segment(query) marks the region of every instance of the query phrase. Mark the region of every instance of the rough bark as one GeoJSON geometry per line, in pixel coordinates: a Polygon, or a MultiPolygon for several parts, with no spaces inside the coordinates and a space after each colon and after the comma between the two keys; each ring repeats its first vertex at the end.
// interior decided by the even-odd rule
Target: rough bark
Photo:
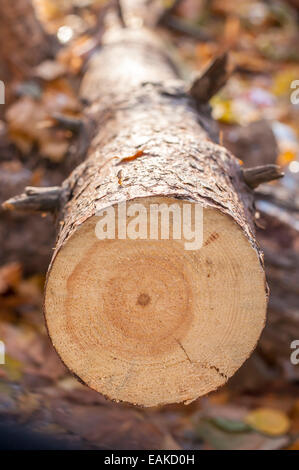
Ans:
{"type": "Polygon", "coordinates": [[[95,124],[95,136],[91,144],[88,159],[77,168],[64,185],[72,195],[64,213],[63,224],[56,247],[57,252],[79,225],[107,205],[126,199],[159,195],[167,195],[202,203],[217,208],[233,217],[247,235],[254,247],[253,222],[251,213],[253,197],[244,181],[240,167],[236,159],[223,147],[214,142],[217,138],[207,108],[197,103],[186,93],[184,84],[180,81],[176,71],[154,39],[146,32],[120,30],[106,45],[103,50],[93,61],[83,81],[81,93],[92,104],[86,111],[89,117],[95,124]],[[130,162],[124,161],[128,157],[137,155],[142,154],[130,162]],[[121,170],[123,184],[119,185],[118,175],[121,170]],[[89,204],[81,204],[84,199],[89,204]],[[133,72],[138,69],[139,74],[133,72]]]}

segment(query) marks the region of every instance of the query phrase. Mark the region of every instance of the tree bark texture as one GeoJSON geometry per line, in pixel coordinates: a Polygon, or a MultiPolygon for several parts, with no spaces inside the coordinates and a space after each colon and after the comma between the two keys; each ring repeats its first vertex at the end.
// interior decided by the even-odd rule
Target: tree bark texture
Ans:
{"type": "Polygon", "coordinates": [[[239,163],[226,149],[217,143],[218,137],[208,107],[192,100],[186,92],[186,86],[180,79],[178,72],[155,37],[144,30],[117,30],[109,36],[102,50],[92,61],[82,84],[81,96],[91,104],[86,110],[87,116],[94,126],[94,137],[90,146],[88,157],[63,184],[71,196],[63,215],[63,224],[57,243],[56,252],[82,222],[109,204],[141,197],[167,195],[197,202],[216,208],[230,215],[241,227],[255,249],[259,252],[254,236],[253,209],[253,194],[245,183],[239,163]],[[122,184],[120,185],[118,175],[122,171],[122,184]]]}

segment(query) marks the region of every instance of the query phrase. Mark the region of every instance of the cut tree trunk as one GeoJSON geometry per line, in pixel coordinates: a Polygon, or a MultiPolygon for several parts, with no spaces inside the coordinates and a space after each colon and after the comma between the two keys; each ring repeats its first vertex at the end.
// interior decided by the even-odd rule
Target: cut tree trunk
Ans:
{"type": "MultiPolygon", "coordinates": [[[[254,236],[252,191],[246,184],[238,162],[226,149],[216,143],[217,138],[207,105],[212,77],[198,79],[206,92],[199,101],[189,93],[164,47],[155,36],[144,28],[130,27],[136,19],[124,14],[126,29],[112,28],[107,31],[102,48],[92,60],[82,83],[81,96],[89,104],[86,109],[87,120],[93,124],[94,132],[86,161],[79,166],[64,183],[61,204],[61,227],[48,275],[45,297],[45,314],[48,330],[54,346],[67,367],[86,384],[109,398],[146,406],[192,401],[224,384],[250,355],[263,329],[267,304],[267,290],[262,256],[254,236]],[[173,204],[182,215],[187,205],[195,215],[198,206],[203,209],[203,246],[199,249],[187,250],[183,239],[164,239],[160,232],[157,240],[150,237],[151,223],[140,239],[134,211],[136,202],[149,215],[154,203],[169,208],[173,204]],[[114,213],[118,229],[112,239],[98,239],[98,222],[102,220],[101,214],[114,213]],[[132,237],[122,234],[118,222],[123,221],[132,237]],[[123,220],[121,210],[119,203],[126,203],[127,211],[123,220]]],[[[17,207],[18,202],[32,204],[32,193],[7,204],[7,208],[17,207]]],[[[178,229],[174,215],[170,220],[170,233],[178,229]]]]}
{"type": "Polygon", "coordinates": [[[262,259],[253,235],[250,208],[251,196],[242,178],[238,162],[224,148],[211,141],[211,136],[202,123],[208,124],[208,117],[185,92],[174,67],[155,37],[145,31],[128,29],[109,32],[103,49],[93,60],[83,81],[81,93],[91,104],[87,113],[97,127],[88,158],[71,176],[64,186],[71,197],[63,215],[63,222],[49,272],[45,300],[45,312],[48,329],[54,345],[65,364],[85,383],[110,398],[147,406],[192,400],[222,385],[238,369],[254,348],[265,322],[266,290],[262,259]],[[100,211],[125,201],[129,204],[140,202],[149,214],[151,204],[199,205],[204,208],[203,238],[204,245],[199,251],[187,251],[179,240],[122,239],[98,240],[95,233],[100,211]]]}

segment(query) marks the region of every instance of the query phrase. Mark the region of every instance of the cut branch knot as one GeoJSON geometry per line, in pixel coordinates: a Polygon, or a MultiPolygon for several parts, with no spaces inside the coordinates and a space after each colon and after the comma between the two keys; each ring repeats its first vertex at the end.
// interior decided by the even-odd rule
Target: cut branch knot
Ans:
{"type": "Polygon", "coordinates": [[[284,174],[281,170],[279,166],[274,164],[266,164],[268,165],[257,166],[252,168],[248,168],[242,169],[243,176],[246,183],[249,187],[253,189],[263,183],[269,182],[280,178],[284,176],[284,174]]]}
{"type": "Polygon", "coordinates": [[[14,197],[6,201],[2,204],[2,208],[6,210],[11,210],[31,212],[48,212],[53,213],[58,212],[60,208],[63,201],[66,190],[59,186],[55,186],[51,187],[26,187],[24,193],[20,195],[14,197]]]}
{"type": "Polygon", "coordinates": [[[207,103],[226,83],[232,72],[232,70],[228,63],[228,53],[226,52],[221,55],[215,58],[203,71],[199,77],[195,79],[189,90],[190,95],[199,103],[207,103]]]}
{"type": "Polygon", "coordinates": [[[52,114],[52,117],[61,128],[71,131],[74,134],[79,134],[83,126],[83,122],[82,119],[74,117],[67,116],[57,112],[52,114]]]}

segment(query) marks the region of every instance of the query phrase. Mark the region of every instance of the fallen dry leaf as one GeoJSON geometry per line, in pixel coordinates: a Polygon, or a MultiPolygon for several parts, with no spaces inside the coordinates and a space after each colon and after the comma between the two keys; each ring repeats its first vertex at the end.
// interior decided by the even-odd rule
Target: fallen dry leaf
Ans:
{"type": "Polygon", "coordinates": [[[195,433],[198,438],[202,439],[209,444],[210,448],[217,450],[271,450],[280,449],[288,445],[289,440],[286,436],[278,437],[271,437],[265,436],[256,432],[237,432],[233,433],[222,430],[214,424],[208,420],[202,419],[195,428],[195,433]]]}
{"type": "Polygon", "coordinates": [[[60,141],[62,142],[56,141],[57,142],[53,141],[50,140],[46,141],[44,140],[40,146],[40,150],[43,155],[47,156],[50,160],[54,162],[58,162],[62,160],[67,151],[69,146],[69,142],[67,141],[60,141]]]}
{"type": "Polygon", "coordinates": [[[290,427],[290,421],[287,415],[281,411],[275,409],[267,408],[258,408],[247,415],[244,421],[254,429],[270,436],[279,436],[287,433],[290,427]]]}
{"type": "Polygon", "coordinates": [[[67,72],[67,68],[61,63],[57,61],[52,60],[43,61],[40,65],[35,68],[34,75],[37,77],[47,81],[51,81],[56,79],[66,74],[67,72]]]}
{"type": "Polygon", "coordinates": [[[77,38],[68,46],[64,48],[58,53],[57,58],[58,61],[71,72],[75,74],[79,73],[84,63],[84,59],[90,54],[97,45],[96,39],[85,35],[77,38]]]}
{"type": "Polygon", "coordinates": [[[58,162],[62,160],[67,151],[69,144],[69,138],[72,134],[67,132],[48,125],[52,115],[57,112],[74,114],[80,112],[80,104],[75,94],[67,80],[63,79],[57,79],[45,84],[41,99],[37,100],[29,96],[23,96],[8,108],[6,115],[10,137],[23,153],[27,153],[32,149],[34,144],[37,143],[41,154],[53,161],[58,162]]]}
{"type": "Polygon", "coordinates": [[[1,294],[5,293],[8,289],[12,287],[16,287],[19,282],[20,282],[22,275],[22,268],[20,264],[16,262],[12,262],[0,268],[0,294],[1,294]]]}

